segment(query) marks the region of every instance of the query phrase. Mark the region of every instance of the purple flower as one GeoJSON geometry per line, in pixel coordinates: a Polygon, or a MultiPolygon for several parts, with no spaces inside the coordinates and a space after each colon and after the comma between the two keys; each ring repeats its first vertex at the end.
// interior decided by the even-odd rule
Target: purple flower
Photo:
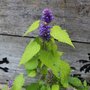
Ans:
{"type": "Polygon", "coordinates": [[[54,17],[51,10],[46,8],[46,9],[43,10],[41,20],[47,23],[50,23],[54,18],[54,17]]]}
{"type": "Polygon", "coordinates": [[[52,27],[44,24],[41,24],[39,28],[39,36],[44,40],[50,40],[50,28],[52,27]]]}
{"type": "Polygon", "coordinates": [[[41,23],[39,29],[39,36],[44,40],[48,40],[46,41],[50,40],[50,36],[51,38],[50,34],[50,30],[51,26],[47,25],[54,19],[54,15],[53,17],[52,12],[51,10],[46,8],[46,9],[43,10],[41,19],[41,23]]]}
{"type": "Polygon", "coordinates": [[[8,83],[8,87],[11,88],[13,84],[13,81],[11,79],[8,83]]]}

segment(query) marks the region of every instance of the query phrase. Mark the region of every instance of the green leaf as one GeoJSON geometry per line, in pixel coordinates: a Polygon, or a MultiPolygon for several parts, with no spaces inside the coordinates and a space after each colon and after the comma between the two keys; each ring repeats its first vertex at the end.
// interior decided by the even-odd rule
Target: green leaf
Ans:
{"type": "Polygon", "coordinates": [[[60,69],[61,73],[60,71],[61,77],[61,83],[64,87],[68,87],[68,79],[70,75],[70,67],[68,63],[62,60],[60,62],[60,69]]]}
{"type": "Polygon", "coordinates": [[[54,39],[52,37],[51,40],[47,41],[49,42],[44,42],[45,45],[48,50],[48,51],[52,51],[54,53],[56,50],[57,52],[57,46],[54,39]]]}
{"type": "Polygon", "coordinates": [[[40,55],[40,59],[42,63],[46,65],[47,67],[51,69],[54,75],[59,79],[61,79],[61,82],[64,87],[68,87],[68,78],[70,74],[70,66],[68,65],[69,64],[64,61],[59,59],[61,58],[59,57],[60,55],[60,51],[59,53],[57,52],[53,54],[50,52],[48,52],[44,50],[43,50],[39,53],[42,53],[40,55]]]}
{"type": "Polygon", "coordinates": [[[26,63],[25,64],[25,68],[29,70],[32,70],[37,68],[38,64],[38,62],[37,57],[33,57],[31,60],[26,63]]]}
{"type": "Polygon", "coordinates": [[[48,85],[42,85],[40,90],[51,90],[50,86],[48,85]]]}
{"type": "Polygon", "coordinates": [[[35,77],[36,75],[36,71],[34,70],[30,71],[28,73],[29,78],[30,77],[35,77]]]}
{"type": "Polygon", "coordinates": [[[42,67],[41,73],[44,75],[46,75],[48,72],[47,67],[45,65],[43,66],[42,67]]]}
{"type": "MultiPolygon", "coordinates": [[[[52,69],[54,72],[57,72],[57,70],[59,70],[58,65],[56,66],[56,63],[58,61],[59,57],[56,57],[54,55],[53,56],[51,52],[47,52],[47,51],[43,50],[40,52],[40,59],[43,64],[46,65],[48,68],[52,69]],[[55,66],[56,66],[56,67],[55,66]]],[[[57,73],[53,73],[57,75],[57,73]]]]}
{"type": "Polygon", "coordinates": [[[83,83],[86,88],[87,84],[87,83],[85,79],[83,83]]]}
{"type": "Polygon", "coordinates": [[[29,85],[26,87],[26,90],[39,90],[39,84],[37,83],[33,83],[29,85]]]}
{"type": "Polygon", "coordinates": [[[23,86],[25,80],[24,79],[23,74],[19,74],[21,75],[18,75],[15,79],[13,83],[12,89],[10,90],[22,90],[22,86],[23,86]]]}
{"type": "Polygon", "coordinates": [[[89,90],[89,86],[88,88],[87,83],[85,80],[82,85],[82,83],[78,78],[74,77],[70,77],[69,79],[69,83],[74,87],[77,89],[75,90],[89,90]],[[84,84],[84,85],[83,86],[83,84],[84,84]]]}
{"type": "Polygon", "coordinates": [[[52,90],[59,90],[59,85],[52,85],[52,90]]]}
{"type": "Polygon", "coordinates": [[[89,90],[89,86],[87,84],[86,80],[84,80],[83,85],[84,85],[84,89],[82,90],[89,90]]]}
{"type": "Polygon", "coordinates": [[[74,47],[74,45],[72,43],[70,38],[69,37],[68,32],[67,34],[66,30],[62,30],[59,26],[53,26],[52,30],[51,28],[51,33],[50,33],[52,37],[53,37],[59,41],[65,43],[66,43],[74,47]]]}
{"type": "Polygon", "coordinates": [[[37,74],[35,69],[33,70],[29,70],[27,69],[26,71],[29,77],[35,77],[36,75],[37,74]]]}
{"type": "Polygon", "coordinates": [[[27,28],[29,29],[25,32],[24,36],[25,36],[29,33],[35,30],[39,27],[40,20],[36,20],[38,21],[35,21],[32,25],[27,28]]]}
{"type": "Polygon", "coordinates": [[[51,90],[50,86],[48,84],[46,87],[47,89],[45,90],[51,90]]]}
{"type": "Polygon", "coordinates": [[[77,87],[82,87],[82,83],[78,78],[74,77],[70,77],[69,80],[69,82],[72,86],[77,87]]]}
{"type": "Polygon", "coordinates": [[[47,87],[43,85],[40,90],[48,90],[45,88],[47,87]]]}
{"type": "Polygon", "coordinates": [[[24,64],[28,62],[28,61],[32,59],[32,57],[36,55],[39,51],[40,49],[40,45],[34,40],[35,41],[31,41],[27,46],[23,54],[21,59],[20,64],[24,64]]]}

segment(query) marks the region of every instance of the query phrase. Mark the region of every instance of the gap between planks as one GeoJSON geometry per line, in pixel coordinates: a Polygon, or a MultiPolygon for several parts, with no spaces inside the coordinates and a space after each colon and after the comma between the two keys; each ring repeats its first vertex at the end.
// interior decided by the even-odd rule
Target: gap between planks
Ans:
{"type": "MultiPolygon", "coordinates": [[[[16,35],[6,34],[2,34],[1,32],[0,36],[9,36],[16,37],[29,38],[36,38],[33,36],[26,36],[16,35]]],[[[72,40],[72,42],[79,43],[90,44],[90,42],[87,41],[87,42],[75,40],[72,40]]]]}

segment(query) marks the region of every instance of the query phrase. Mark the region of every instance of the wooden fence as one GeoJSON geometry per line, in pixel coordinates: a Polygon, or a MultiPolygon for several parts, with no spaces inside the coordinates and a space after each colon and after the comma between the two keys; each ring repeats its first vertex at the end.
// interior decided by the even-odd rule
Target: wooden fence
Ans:
{"type": "MultiPolygon", "coordinates": [[[[55,16],[55,19],[52,24],[57,24],[61,26],[62,28],[66,29],[70,36],[75,46],[75,49],[65,44],[58,44],[60,50],[65,52],[65,54],[63,58],[67,60],[71,65],[71,66],[75,66],[77,70],[77,72],[79,72],[79,68],[82,65],[75,61],[77,61],[81,59],[89,60],[88,55],[89,53],[90,55],[90,0],[0,0],[0,61],[4,60],[8,60],[8,63],[6,63],[0,64],[0,82],[1,84],[5,84],[8,80],[12,79],[19,73],[24,71],[24,69],[22,67],[18,68],[18,64],[22,55],[23,52],[28,42],[34,37],[38,35],[38,30],[30,34],[29,37],[22,37],[22,36],[27,29],[28,26],[34,21],[39,19],[41,15],[42,10],[47,7],[52,9],[55,16]],[[5,68],[5,66],[8,71],[6,72],[2,69],[5,68]]],[[[88,74],[84,74],[83,72],[83,76],[89,79],[89,72],[88,74]]],[[[36,80],[32,79],[29,81],[32,82],[36,80]]]]}

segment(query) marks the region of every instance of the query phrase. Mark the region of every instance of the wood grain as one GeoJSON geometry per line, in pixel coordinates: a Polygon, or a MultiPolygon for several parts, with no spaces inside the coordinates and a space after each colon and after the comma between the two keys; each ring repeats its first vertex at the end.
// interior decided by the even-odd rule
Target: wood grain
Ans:
{"type": "MultiPolygon", "coordinates": [[[[31,1],[33,0],[0,0],[0,34],[18,35],[22,36],[27,29],[28,26],[31,25],[32,22],[38,19],[40,19],[41,13],[44,8],[48,7],[52,9],[55,16],[55,20],[53,21],[52,25],[57,24],[61,26],[62,28],[67,29],[68,34],[69,33],[72,40],[75,41],[90,42],[90,33],[89,28],[90,30],[90,5],[88,5],[90,2],[89,0],[71,0],[73,1],[67,0],[51,0],[53,1],[48,0],[44,1],[42,0],[38,0],[38,2],[35,0],[31,1]]],[[[30,36],[37,36],[38,34],[38,30],[30,34],[30,36]]]]}
{"type": "MultiPolygon", "coordinates": [[[[58,24],[59,25],[64,29],[67,29],[67,31],[69,34],[75,46],[75,49],[65,44],[56,43],[58,44],[59,51],[60,50],[65,52],[65,53],[63,57],[66,61],[70,63],[71,66],[75,66],[77,70],[76,69],[76,73],[80,73],[79,70],[81,64],[75,62],[81,59],[89,60],[88,59],[88,53],[90,53],[90,12],[90,0],[38,0],[38,3],[37,0],[0,0],[0,61],[4,58],[5,58],[6,56],[10,63],[8,64],[0,64],[0,67],[5,67],[9,68],[9,72],[5,72],[0,69],[0,83],[2,84],[6,84],[8,80],[14,79],[16,75],[20,73],[20,72],[24,72],[25,76],[27,75],[26,74],[25,69],[24,71],[23,67],[18,67],[18,62],[19,64],[20,59],[25,48],[28,43],[32,38],[28,38],[22,37],[22,36],[27,29],[28,26],[32,24],[35,20],[40,19],[42,10],[47,7],[51,9],[52,9],[55,19],[51,24],[52,25],[58,24]]],[[[34,82],[39,78],[37,77],[32,79],[31,77],[29,80],[26,76],[27,81],[26,83],[30,82],[34,82]]],[[[37,36],[38,34],[38,30],[37,30],[29,35],[30,37],[37,36]]],[[[85,74],[82,72],[83,77],[88,78],[86,79],[90,80],[90,73],[86,74],[85,74]]]]}
{"type": "MultiPolygon", "coordinates": [[[[23,52],[25,48],[25,47],[29,41],[29,38],[16,37],[8,36],[1,36],[0,34],[0,60],[2,60],[2,58],[7,57],[7,59],[8,59],[10,63],[8,64],[6,64],[0,65],[2,67],[7,67],[9,68],[9,72],[5,72],[1,70],[0,71],[0,83],[6,83],[6,80],[14,79],[17,74],[21,72],[25,72],[23,68],[21,66],[19,69],[18,64],[19,62],[23,52]]],[[[76,66],[77,70],[79,70],[80,64],[75,62],[80,59],[87,59],[88,61],[88,53],[90,53],[90,46],[89,44],[79,43],[74,43],[74,44],[76,48],[77,49],[74,49],[71,47],[67,45],[63,44],[59,44],[58,43],[59,47],[60,50],[65,52],[65,54],[63,58],[67,60],[71,65],[76,66]]],[[[32,82],[36,79],[30,79],[30,82],[32,82]]]]}

